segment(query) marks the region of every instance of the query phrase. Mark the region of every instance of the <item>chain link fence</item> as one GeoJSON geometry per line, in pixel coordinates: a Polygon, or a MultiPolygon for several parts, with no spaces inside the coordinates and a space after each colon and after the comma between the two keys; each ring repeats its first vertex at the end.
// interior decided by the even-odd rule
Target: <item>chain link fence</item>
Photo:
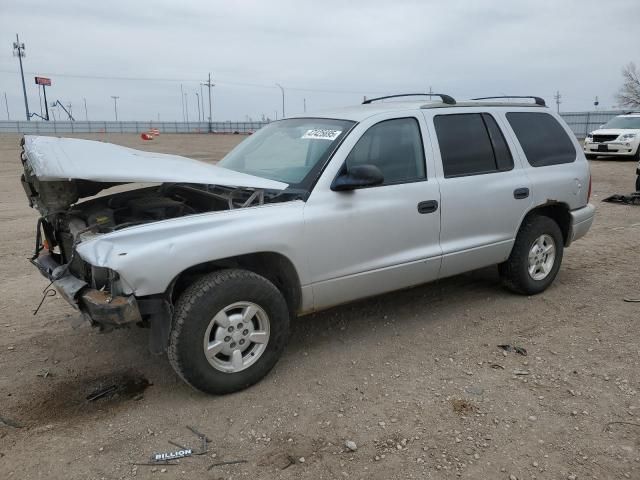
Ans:
{"type": "Polygon", "coordinates": [[[257,130],[268,123],[260,121],[252,122],[158,122],[124,121],[120,122],[110,121],[9,121],[0,121],[0,133],[15,133],[53,135],[75,133],[140,133],[147,132],[151,129],[157,129],[162,133],[170,134],[175,133],[235,133],[246,134],[257,130]]]}
{"type": "Polygon", "coordinates": [[[570,112],[560,113],[561,116],[573,131],[577,137],[583,139],[590,132],[597,129],[604,124],[616,116],[626,113],[627,111],[620,110],[616,111],[611,110],[609,111],[598,111],[576,112],[570,112]]]}
{"type": "MultiPolygon", "coordinates": [[[[40,121],[0,121],[0,133],[12,133],[53,135],[75,133],[140,133],[147,132],[151,129],[157,129],[162,133],[194,133],[238,133],[243,134],[250,133],[259,129],[268,123],[263,121],[247,122],[158,122],[124,121],[120,122],[110,121],[52,121],[48,122],[40,121]]],[[[584,138],[589,133],[616,116],[626,112],[621,110],[612,111],[565,112],[560,114],[578,138],[584,138]]]]}

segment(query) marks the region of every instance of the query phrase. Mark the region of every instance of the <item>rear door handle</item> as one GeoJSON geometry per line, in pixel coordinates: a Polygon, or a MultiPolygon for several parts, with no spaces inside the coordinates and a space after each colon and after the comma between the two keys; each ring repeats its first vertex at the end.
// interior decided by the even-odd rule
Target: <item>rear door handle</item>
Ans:
{"type": "Polygon", "coordinates": [[[438,202],[435,200],[431,200],[427,201],[423,201],[419,203],[418,202],[417,208],[419,213],[422,214],[432,213],[436,211],[438,208],[438,202]]]}
{"type": "Polygon", "coordinates": [[[528,197],[529,195],[529,189],[527,188],[519,188],[515,190],[513,194],[515,199],[524,199],[528,197]]]}

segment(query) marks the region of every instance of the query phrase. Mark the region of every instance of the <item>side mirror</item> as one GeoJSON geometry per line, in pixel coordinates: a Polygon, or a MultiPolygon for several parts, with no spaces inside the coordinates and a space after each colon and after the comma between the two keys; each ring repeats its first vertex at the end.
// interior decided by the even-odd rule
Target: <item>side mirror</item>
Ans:
{"type": "Polygon", "coordinates": [[[338,176],[334,180],[331,186],[332,191],[348,191],[363,187],[368,187],[382,184],[384,180],[383,174],[377,166],[369,164],[351,166],[348,171],[344,171],[338,176]]]}

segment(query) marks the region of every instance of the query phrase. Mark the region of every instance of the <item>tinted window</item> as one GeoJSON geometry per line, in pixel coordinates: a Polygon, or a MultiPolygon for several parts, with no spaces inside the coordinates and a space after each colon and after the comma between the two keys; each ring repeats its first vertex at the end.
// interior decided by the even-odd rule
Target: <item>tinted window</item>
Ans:
{"type": "Polygon", "coordinates": [[[525,112],[509,112],[506,116],[514,131],[530,165],[536,167],[560,164],[573,162],[576,157],[576,152],[573,144],[566,132],[553,116],[545,113],[525,112]]]}
{"type": "Polygon", "coordinates": [[[497,169],[501,171],[510,170],[513,168],[513,158],[503,135],[494,118],[488,114],[482,114],[486,126],[492,143],[496,160],[497,169]]]}
{"type": "Polygon", "coordinates": [[[445,178],[494,172],[513,168],[513,160],[505,140],[497,124],[491,115],[476,113],[466,114],[438,115],[434,118],[434,122],[442,159],[445,178]]]}
{"type": "Polygon", "coordinates": [[[368,129],[358,141],[346,159],[347,168],[354,165],[371,164],[377,166],[381,171],[384,177],[384,184],[396,183],[425,179],[425,161],[419,125],[415,118],[404,118],[384,121],[377,124],[368,129]]]}

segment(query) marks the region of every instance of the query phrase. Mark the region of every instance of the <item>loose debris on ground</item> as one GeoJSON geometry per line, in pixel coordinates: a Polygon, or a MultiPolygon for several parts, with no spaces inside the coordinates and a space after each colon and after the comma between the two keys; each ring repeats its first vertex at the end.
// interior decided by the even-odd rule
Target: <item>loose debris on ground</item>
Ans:
{"type": "Polygon", "coordinates": [[[635,192],[628,195],[616,194],[610,196],[602,200],[603,202],[616,203],[628,205],[640,205],[640,192],[635,192]]]}
{"type": "Polygon", "coordinates": [[[509,344],[501,344],[497,346],[503,350],[503,351],[508,352],[514,352],[520,355],[527,356],[527,351],[525,348],[518,346],[513,346],[509,344]]]}

